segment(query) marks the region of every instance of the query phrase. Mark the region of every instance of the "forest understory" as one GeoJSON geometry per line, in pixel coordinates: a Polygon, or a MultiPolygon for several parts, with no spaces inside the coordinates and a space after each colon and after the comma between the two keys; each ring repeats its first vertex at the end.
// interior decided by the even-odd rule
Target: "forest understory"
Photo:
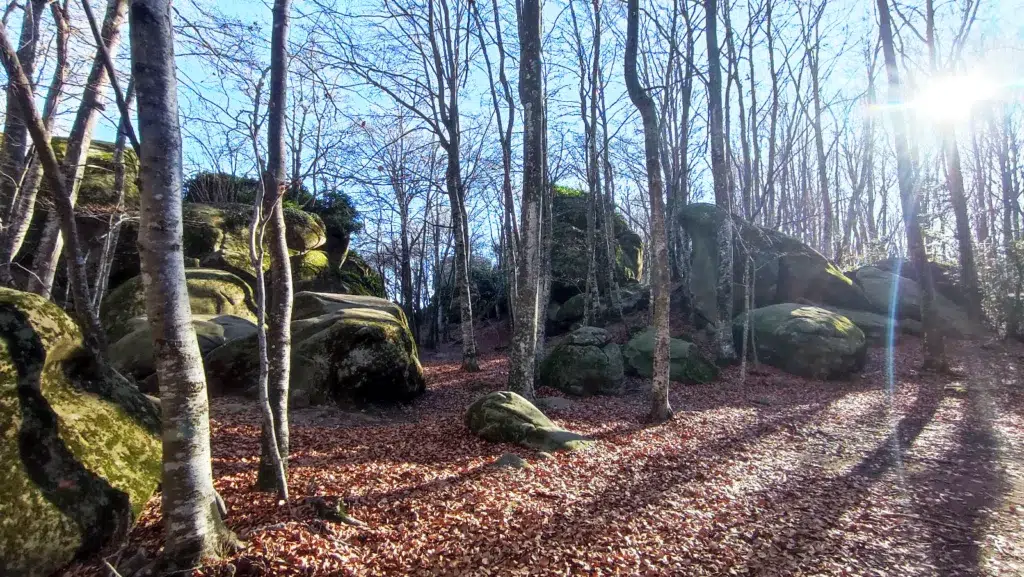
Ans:
{"type": "MultiPolygon", "coordinates": [[[[576,399],[549,413],[557,423],[595,438],[588,450],[550,455],[484,441],[471,434],[463,423],[464,408],[481,394],[505,388],[508,360],[500,349],[483,355],[480,374],[462,373],[456,352],[423,355],[429,392],[407,407],[378,412],[319,407],[292,411],[289,505],[254,489],[259,453],[260,411],[255,403],[239,399],[215,399],[211,409],[214,482],[230,508],[227,524],[247,542],[244,550],[214,566],[196,568],[194,575],[1024,575],[1024,390],[1020,383],[1024,344],[950,342],[953,375],[920,372],[920,342],[904,337],[893,350],[893,387],[888,385],[886,349],[871,349],[866,370],[847,381],[808,381],[765,366],[750,366],[744,383],[738,366],[724,370],[721,381],[701,386],[671,385],[672,422],[651,428],[641,423],[647,408],[645,381],[635,378],[628,396],[576,399]],[[363,525],[322,520],[316,505],[340,503],[363,525]],[[494,462],[505,453],[518,454],[531,465],[523,469],[495,467],[494,462]]],[[[142,550],[152,556],[162,541],[159,494],[151,500],[125,546],[68,568],[68,576],[100,575],[142,550]]],[[[558,396],[555,390],[541,389],[537,396],[558,396]]]]}

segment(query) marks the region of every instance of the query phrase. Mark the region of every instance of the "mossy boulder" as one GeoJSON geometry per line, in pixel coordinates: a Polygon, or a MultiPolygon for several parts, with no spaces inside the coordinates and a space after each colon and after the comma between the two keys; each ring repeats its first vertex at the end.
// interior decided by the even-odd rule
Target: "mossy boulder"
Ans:
{"type": "MultiPolygon", "coordinates": [[[[586,246],[587,214],[588,194],[582,191],[561,187],[555,187],[553,202],[553,242],[551,259],[552,281],[552,297],[559,302],[564,302],[572,296],[583,292],[586,284],[588,261],[586,246]]],[[[619,214],[613,216],[614,235],[613,246],[615,262],[611,265],[616,281],[621,284],[639,280],[642,274],[643,258],[643,241],[619,214]]],[[[608,260],[605,248],[603,223],[598,210],[598,232],[596,240],[598,270],[606,270],[608,260]]],[[[598,282],[602,288],[602,295],[607,293],[604,276],[600,275],[598,282]]]]}
{"type": "MultiPolygon", "coordinates": [[[[718,369],[714,364],[706,360],[694,344],[683,339],[671,338],[669,347],[670,355],[670,379],[677,382],[688,383],[704,383],[712,381],[718,377],[718,369]]],[[[630,339],[623,349],[623,355],[627,372],[646,378],[652,377],[654,373],[653,368],[656,331],[652,328],[640,333],[630,339]]]]}
{"type": "Polygon", "coordinates": [[[159,417],[156,405],[120,376],[99,368],[84,350],[81,331],[61,309],[37,295],[0,288],[0,574],[7,576],[44,576],[52,574],[75,557],[91,554],[125,535],[161,480],[161,444],[159,438],[159,417]]]}
{"type": "MultiPolygon", "coordinates": [[[[114,143],[97,140],[93,140],[87,154],[86,164],[76,203],[76,210],[107,212],[117,204],[114,182],[114,143]]],[[[137,184],[138,160],[131,146],[127,146],[124,151],[125,179],[125,206],[130,209],[138,207],[139,195],[137,184]]],[[[55,137],[51,140],[57,160],[63,160],[67,146],[67,139],[63,137],[55,137]]],[[[40,189],[46,196],[51,194],[44,179],[40,189]]]]}
{"type": "Polygon", "coordinates": [[[683,229],[691,239],[692,253],[690,291],[699,316],[712,322],[717,319],[718,247],[718,232],[727,218],[732,219],[734,235],[734,288],[734,312],[742,312],[745,308],[744,270],[749,258],[753,265],[753,286],[754,308],[783,303],[802,302],[831,305],[858,310],[870,310],[869,303],[862,290],[829,260],[800,240],[750,223],[711,204],[697,203],[683,206],[675,225],[683,229]]]}
{"type": "MultiPolygon", "coordinates": [[[[186,279],[192,314],[210,316],[231,315],[255,322],[255,305],[253,291],[247,283],[237,276],[226,271],[211,269],[186,269],[186,279]]],[[[111,342],[116,342],[133,330],[131,319],[146,315],[145,294],[141,276],[129,280],[110,293],[103,301],[100,314],[102,323],[111,342]]]]}
{"type": "MultiPolygon", "coordinates": [[[[911,279],[869,266],[857,270],[854,274],[856,281],[862,288],[871,304],[872,311],[899,319],[922,320],[922,291],[920,285],[911,279]],[[894,303],[895,309],[889,310],[894,303]]],[[[971,321],[965,310],[938,292],[935,296],[933,312],[937,319],[937,326],[948,336],[961,338],[979,335],[984,331],[975,323],[971,321]]]]}
{"type": "Polygon", "coordinates": [[[587,446],[588,442],[586,437],[559,427],[526,399],[516,393],[505,391],[496,391],[479,398],[468,407],[465,417],[465,423],[472,433],[490,442],[513,443],[538,451],[576,450],[587,446]]]}
{"type": "Polygon", "coordinates": [[[294,290],[301,291],[315,290],[319,291],[336,292],[341,289],[340,273],[337,267],[332,265],[326,252],[319,250],[312,250],[304,253],[293,255],[290,260],[294,290]]]}
{"type": "Polygon", "coordinates": [[[923,330],[920,321],[905,318],[901,319],[895,318],[891,320],[889,316],[868,311],[859,311],[829,307],[823,307],[850,320],[862,330],[869,345],[874,346],[882,346],[886,345],[890,328],[890,319],[893,323],[894,337],[898,339],[901,334],[921,335],[923,330]]]}
{"type": "MultiPolygon", "coordinates": [[[[299,293],[295,299],[295,313],[292,325],[291,396],[297,404],[329,402],[382,403],[405,402],[425,392],[425,383],[414,340],[403,313],[394,303],[371,297],[316,293],[299,293]]],[[[204,360],[212,393],[250,393],[258,378],[258,351],[255,336],[230,342],[212,351],[204,360]]]]}
{"type": "MultiPolygon", "coordinates": [[[[217,204],[185,203],[183,207],[184,241],[185,256],[198,259],[202,266],[224,270],[234,273],[251,283],[255,280],[255,269],[249,256],[249,225],[252,213],[251,205],[234,203],[217,204]]],[[[290,207],[285,207],[286,239],[290,253],[300,255],[322,246],[327,241],[323,223],[318,216],[290,207]]],[[[264,254],[263,267],[265,271],[270,269],[271,259],[268,249],[264,254]]]]}
{"type": "Polygon", "coordinates": [[[339,270],[341,292],[346,294],[368,296],[383,298],[387,297],[383,279],[378,271],[373,268],[354,250],[349,250],[345,259],[339,270]]]}
{"type": "Polygon", "coordinates": [[[558,309],[556,314],[555,321],[565,326],[567,326],[584,318],[585,312],[586,297],[583,293],[571,297],[562,304],[558,309]]]}
{"type": "Polygon", "coordinates": [[[733,323],[733,335],[738,348],[742,340],[742,332],[748,313],[750,317],[751,337],[750,342],[759,360],[793,374],[810,378],[827,379],[844,377],[863,368],[866,358],[867,343],[863,332],[852,321],[841,315],[818,307],[786,303],[755,309],[737,316],[733,323]]]}
{"type": "MultiPolygon", "coordinates": [[[[155,373],[156,368],[150,327],[146,317],[137,317],[129,322],[130,333],[111,345],[108,350],[108,355],[114,368],[125,375],[141,381],[155,373]]],[[[193,326],[196,332],[201,354],[205,357],[209,353],[229,341],[254,335],[257,329],[254,323],[246,319],[229,315],[193,315],[193,326]]]]}
{"type": "Polygon", "coordinates": [[[624,371],[621,350],[618,344],[610,342],[609,335],[604,329],[586,326],[578,329],[570,334],[560,343],[554,347],[542,363],[540,369],[540,383],[573,395],[584,396],[601,394],[616,395],[623,393],[624,371]]]}

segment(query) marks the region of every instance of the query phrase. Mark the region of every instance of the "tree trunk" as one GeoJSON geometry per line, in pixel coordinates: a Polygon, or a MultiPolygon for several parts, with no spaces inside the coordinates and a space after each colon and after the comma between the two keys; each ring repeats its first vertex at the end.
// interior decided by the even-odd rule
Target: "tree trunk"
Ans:
{"type": "Polygon", "coordinates": [[[85,260],[81,252],[73,210],[55,153],[50,143],[50,136],[40,117],[35,105],[33,89],[18,60],[17,55],[4,30],[0,26],[0,58],[8,74],[10,94],[18,104],[21,117],[24,121],[34,146],[38,152],[47,182],[53,192],[55,211],[59,216],[59,225],[67,234],[70,240],[71,256],[68,260],[69,286],[73,295],[76,310],[83,322],[83,331],[87,347],[99,363],[105,366],[105,335],[89,297],[89,287],[85,269],[85,260]]]}
{"type": "MultiPolygon", "coordinates": [[[[0,202],[5,223],[16,198],[25,172],[29,146],[28,122],[24,119],[13,88],[8,85],[2,151],[0,151],[0,202]]],[[[31,0],[24,3],[24,12],[19,42],[16,55],[34,93],[35,68],[42,15],[47,0],[31,0]]]]}
{"type": "Polygon", "coordinates": [[[669,401],[669,308],[670,304],[669,283],[669,265],[663,194],[662,172],[659,153],[660,124],[654,102],[649,94],[640,84],[637,71],[637,62],[639,27],[639,0],[629,0],[627,4],[627,30],[624,71],[627,90],[630,98],[642,117],[644,132],[645,156],[651,215],[650,223],[652,247],[654,253],[651,284],[654,307],[653,317],[656,334],[651,406],[648,419],[653,422],[664,422],[672,417],[672,411],[669,401]]]}
{"type": "MultiPolygon", "coordinates": [[[[10,205],[10,211],[5,220],[7,224],[0,237],[0,284],[14,286],[14,280],[10,269],[14,258],[20,249],[29,228],[34,212],[37,195],[43,176],[37,153],[30,160],[24,174],[24,179],[10,205]]],[[[51,82],[47,94],[43,111],[43,120],[47,133],[52,133],[58,110],[63,94],[68,68],[68,43],[70,35],[70,26],[65,9],[59,3],[55,2],[50,5],[56,28],[56,61],[51,82]]]]}
{"type": "Polygon", "coordinates": [[[718,275],[716,336],[718,357],[721,362],[730,362],[736,358],[731,327],[733,303],[733,238],[731,194],[723,128],[721,85],[721,66],[717,30],[717,0],[705,0],[707,49],[709,66],[708,80],[709,123],[712,167],[716,204],[726,215],[718,232],[718,254],[719,258],[718,275]]]}
{"type": "MultiPolygon", "coordinates": [[[[74,207],[84,171],[93,133],[102,105],[102,100],[108,80],[102,52],[97,50],[76,117],[68,137],[66,150],[61,166],[64,180],[67,184],[70,203],[74,207]]],[[[33,274],[28,284],[28,290],[49,298],[65,239],[62,233],[58,215],[52,211],[47,218],[36,254],[33,260],[33,274]]],[[[115,53],[120,40],[120,30],[127,10],[128,0],[110,0],[102,29],[107,51],[112,57],[115,53]]]]}
{"type": "MultiPolygon", "coordinates": [[[[818,19],[814,20],[815,44],[807,47],[807,57],[809,61],[812,85],[813,115],[812,119],[819,191],[821,197],[822,215],[822,226],[820,246],[825,256],[829,258],[833,257],[833,210],[828,181],[827,168],[827,163],[821,119],[822,113],[819,65],[819,56],[818,19]]],[[[824,11],[824,3],[820,9],[824,11]]]]}
{"type": "Polygon", "coordinates": [[[207,391],[200,352],[193,326],[186,284],[182,244],[183,231],[181,202],[182,188],[181,138],[178,120],[176,75],[170,0],[133,0],[131,14],[132,69],[137,82],[139,128],[142,146],[140,153],[141,215],[139,242],[148,320],[152,332],[162,410],[163,446],[162,506],[165,531],[164,559],[170,570],[189,570],[207,558],[220,556],[239,548],[240,542],[221,520],[212,478],[207,391]]]}
{"type": "Polygon", "coordinates": [[[542,341],[538,342],[546,318],[539,316],[539,298],[543,297],[542,276],[543,252],[543,226],[545,186],[545,102],[542,45],[542,14],[539,0],[524,0],[519,14],[520,60],[519,96],[523,109],[523,188],[522,192],[518,282],[516,300],[515,327],[509,356],[510,360],[508,388],[528,398],[533,398],[537,349],[542,346],[542,341]]]}
{"type": "MultiPolygon", "coordinates": [[[[907,248],[919,276],[922,292],[922,315],[924,338],[924,367],[936,370],[946,370],[947,364],[944,355],[943,336],[934,312],[935,289],[919,222],[919,208],[915,200],[913,176],[913,166],[907,141],[905,119],[901,108],[893,107],[890,112],[892,118],[898,174],[898,183],[907,241],[907,248]]],[[[891,102],[900,103],[903,99],[897,66],[887,0],[877,0],[879,12],[882,45],[888,77],[891,102]]]]}
{"type": "Polygon", "coordinates": [[[261,454],[257,485],[265,489],[276,488],[283,499],[287,499],[287,466],[289,450],[288,401],[290,372],[291,326],[293,287],[283,208],[283,197],[288,188],[286,180],[286,161],[283,132],[287,99],[288,51],[287,43],[289,23],[290,0],[275,0],[273,11],[273,27],[271,49],[271,74],[268,116],[268,166],[263,178],[266,196],[264,200],[264,213],[269,215],[269,246],[271,258],[272,307],[269,315],[268,332],[268,393],[273,419],[272,423],[264,422],[261,435],[261,454]],[[277,446],[275,456],[274,440],[277,446]]]}
{"type": "Polygon", "coordinates": [[[454,238],[455,260],[455,288],[458,295],[460,311],[460,325],[462,341],[462,369],[468,372],[479,371],[474,333],[470,276],[469,271],[470,262],[469,239],[459,156],[459,138],[457,129],[449,131],[449,148],[447,152],[446,185],[451,207],[451,219],[454,238]]]}

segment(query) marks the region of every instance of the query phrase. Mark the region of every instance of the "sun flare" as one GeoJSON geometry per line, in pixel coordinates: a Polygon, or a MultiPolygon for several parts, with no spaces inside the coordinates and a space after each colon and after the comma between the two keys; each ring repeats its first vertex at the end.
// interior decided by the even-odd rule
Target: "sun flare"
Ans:
{"type": "Polygon", "coordinates": [[[995,97],[999,87],[984,75],[973,74],[974,75],[946,76],[932,79],[922,87],[908,104],[910,108],[931,119],[942,122],[956,122],[966,119],[977,105],[995,97]]]}

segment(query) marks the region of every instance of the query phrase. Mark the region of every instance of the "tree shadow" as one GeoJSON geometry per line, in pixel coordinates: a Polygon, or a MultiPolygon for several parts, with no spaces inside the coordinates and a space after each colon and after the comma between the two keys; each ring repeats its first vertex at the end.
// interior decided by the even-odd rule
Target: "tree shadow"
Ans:
{"type": "MultiPolygon", "coordinates": [[[[67,366],[57,367],[47,364],[47,350],[27,315],[13,305],[0,303],[0,334],[17,374],[16,388],[21,418],[18,434],[19,456],[29,478],[47,500],[76,525],[81,535],[81,543],[75,557],[81,557],[98,550],[106,543],[127,533],[132,524],[132,511],[127,493],[110,485],[107,480],[87,469],[75,456],[60,435],[58,415],[42,393],[42,379],[44,371],[64,370],[67,366]]],[[[82,359],[71,359],[73,365],[82,359]]]]}

